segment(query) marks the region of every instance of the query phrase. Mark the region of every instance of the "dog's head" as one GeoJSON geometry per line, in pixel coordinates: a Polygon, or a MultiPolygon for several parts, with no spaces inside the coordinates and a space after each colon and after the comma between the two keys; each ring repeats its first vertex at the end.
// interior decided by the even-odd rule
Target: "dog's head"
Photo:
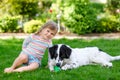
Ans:
{"type": "Polygon", "coordinates": [[[56,66],[60,66],[58,67],[62,66],[64,59],[69,59],[70,55],[71,55],[71,51],[72,51],[70,47],[66,45],[62,44],[57,44],[59,45],[55,45],[49,48],[49,50],[50,58],[55,60],[55,62],[56,66]]]}

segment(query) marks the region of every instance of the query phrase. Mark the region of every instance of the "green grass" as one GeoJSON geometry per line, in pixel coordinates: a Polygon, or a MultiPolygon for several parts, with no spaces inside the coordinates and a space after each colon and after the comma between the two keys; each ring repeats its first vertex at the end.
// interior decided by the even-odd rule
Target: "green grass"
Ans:
{"type": "MultiPolygon", "coordinates": [[[[4,70],[4,68],[11,66],[14,60],[18,55],[20,53],[23,40],[21,39],[12,39],[4,40],[0,39],[0,80],[119,80],[120,74],[120,61],[113,61],[113,67],[111,68],[102,67],[99,65],[91,65],[79,67],[80,68],[64,71],[54,72],[50,72],[48,68],[45,68],[45,67],[47,63],[47,50],[42,61],[42,67],[34,71],[30,71],[21,73],[12,73],[8,74],[3,72],[4,70]]],[[[75,40],[60,39],[58,40],[54,39],[53,42],[55,44],[61,43],[69,45],[74,48],[76,47],[83,48],[81,47],[92,46],[96,46],[100,48],[111,55],[115,56],[116,55],[120,55],[120,39],[115,39],[111,40],[107,39],[98,39],[92,40],[74,39],[75,40]]]]}

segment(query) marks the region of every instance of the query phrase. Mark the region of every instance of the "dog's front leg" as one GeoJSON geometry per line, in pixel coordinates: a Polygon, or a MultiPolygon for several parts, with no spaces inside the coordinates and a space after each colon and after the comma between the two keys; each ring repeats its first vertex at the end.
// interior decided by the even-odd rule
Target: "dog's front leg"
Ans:
{"type": "Polygon", "coordinates": [[[54,60],[50,60],[48,63],[49,69],[50,71],[54,71],[54,66],[55,64],[54,60]]]}
{"type": "Polygon", "coordinates": [[[60,69],[64,70],[76,68],[80,65],[77,65],[77,63],[69,63],[71,64],[66,64],[60,69]]]}

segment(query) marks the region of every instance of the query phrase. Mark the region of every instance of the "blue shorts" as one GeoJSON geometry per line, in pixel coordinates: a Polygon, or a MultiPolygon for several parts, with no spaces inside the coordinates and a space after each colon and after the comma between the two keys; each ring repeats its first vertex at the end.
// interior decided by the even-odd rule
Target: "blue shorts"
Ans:
{"type": "Polygon", "coordinates": [[[21,54],[27,54],[28,56],[28,62],[23,65],[27,65],[31,63],[35,62],[39,64],[40,67],[41,63],[39,59],[30,54],[24,53],[21,54]]]}

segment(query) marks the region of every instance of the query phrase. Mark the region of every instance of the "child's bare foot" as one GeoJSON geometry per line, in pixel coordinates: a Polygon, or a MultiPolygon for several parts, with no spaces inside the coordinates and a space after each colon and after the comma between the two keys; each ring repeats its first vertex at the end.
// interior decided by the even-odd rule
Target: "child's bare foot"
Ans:
{"type": "Polygon", "coordinates": [[[10,67],[9,68],[5,68],[4,71],[4,73],[11,73],[14,69],[10,67]]]}

